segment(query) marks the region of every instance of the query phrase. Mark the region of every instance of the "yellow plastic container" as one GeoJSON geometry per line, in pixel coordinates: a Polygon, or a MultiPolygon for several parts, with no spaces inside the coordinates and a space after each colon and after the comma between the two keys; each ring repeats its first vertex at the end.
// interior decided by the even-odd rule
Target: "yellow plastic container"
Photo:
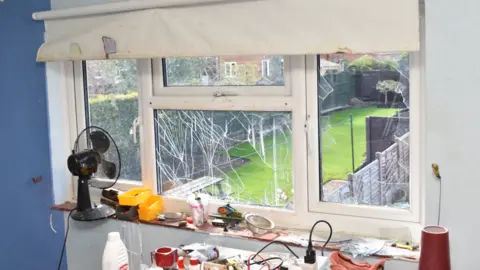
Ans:
{"type": "Polygon", "coordinates": [[[150,189],[140,188],[133,188],[126,192],[119,195],[118,194],[119,203],[120,205],[125,206],[136,206],[146,202],[151,195],[151,191],[150,189]]]}
{"type": "Polygon", "coordinates": [[[158,214],[162,213],[163,207],[163,200],[162,196],[157,195],[153,195],[149,197],[147,201],[139,205],[138,213],[139,215],[139,219],[147,221],[149,221],[157,219],[158,214]]]}

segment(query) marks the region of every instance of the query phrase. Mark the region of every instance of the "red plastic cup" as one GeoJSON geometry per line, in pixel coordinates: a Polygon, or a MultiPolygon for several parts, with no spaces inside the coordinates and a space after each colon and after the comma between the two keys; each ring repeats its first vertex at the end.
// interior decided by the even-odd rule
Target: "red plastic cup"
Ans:
{"type": "Polygon", "coordinates": [[[427,226],[422,230],[421,253],[419,265],[419,270],[450,270],[451,268],[450,262],[449,243],[449,237],[448,230],[440,226],[427,226]]]}
{"type": "Polygon", "coordinates": [[[171,268],[175,266],[177,259],[177,249],[172,248],[168,247],[161,247],[152,252],[152,263],[155,263],[156,266],[164,268],[171,268]]]}

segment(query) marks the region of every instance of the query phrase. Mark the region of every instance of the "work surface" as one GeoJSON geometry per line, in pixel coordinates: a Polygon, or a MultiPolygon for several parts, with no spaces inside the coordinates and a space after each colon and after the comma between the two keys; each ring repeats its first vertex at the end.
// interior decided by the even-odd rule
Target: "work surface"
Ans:
{"type": "MultiPolygon", "coordinates": [[[[232,235],[214,234],[200,231],[184,230],[162,226],[120,221],[111,219],[94,222],[79,222],[70,220],[70,228],[67,243],[67,257],[69,270],[100,270],[99,265],[101,265],[103,251],[107,238],[108,233],[114,231],[120,232],[122,236],[125,235],[124,242],[132,253],[132,263],[150,265],[150,257],[149,252],[154,250],[162,246],[167,246],[176,247],[192,243],[204,243],[219,246],[250,251],[259,251],[267,242],[264,240],[240,237],[232,235]]],[[[418,270],[418,263],[406,261],[387,259],[386,269],[391,270],[418,270]]],[[[265,251],[272,252],[278,252],[285,253],[286,251],[284,247],[280,245],[272,245],[265,251]]],[[[372,264],[381,259],[371,256],[365,257],[357,257],[356,259],[360,261],[366,261],[372,264]]],[[[300,256],[305,256],[305,248],[293,245],[290,247],[300,256]]],[[[53,223],[54,229],[58,226],[64,226],[63,221],[61,224],[53,223]]],[[[131,270],[140,270],[139,267],[131,267],[131,270]]],[[[326,255],[330,255],[331,251],[326,251],[326,255]]],[[[65,213],[65,218],[69,213],[65,213]]]]}
{"type": "MultiPolygon", "coordinates": [[[[175,246],[196,242],[201,239],[205,239],[205,243],[212,244],[218,246],[230,246],[224,244],[228,237],[236,239],[242,239],[246,240],[251,239],[263,241],[263,245],[267,242],[274,240],[281,241],[292,247],[299,247],[302,251],[298,256],[304,256],[304,248],[307,244],[306,237],[308,232],[302,231],[295,231],[280,229],[264,235],[254,235],[248,229],[230,230],[224,233],[222,228],[215,227],[208,223],[198,228],[190,224],[185,227],[179,228],[178,223],[172,222],[153,221],[147,222],[139,221],[146,224],[154,226],[141,226],[143,228],[149,228],[147,233],[142,233],[148,241],[156,238],[152,235],[157,235],[161,228],[170,228],[169,235],[181,235],[180,239],[175,240],[175,246]],[[199,236],[191,239],[183,237],[184,235],[199,236]],[[201,233],[198,235],[186,233],[187,231],[201,233]],[[212,241],[207,241],[206,238],[214,238],[219,240],[212,241]]],[[[390,247],[391,241],[371,238],[353,237],[348,235],[342,236],[338,232],[334,232],[334,236],[326,248],[329,252],[339,250],[353,257],[352,250],[355,254],[356,247],[362,247],[361,252],[356,252],[355,256],[363,260],[363,257],[374,256],[378,256],[377,259],[383,258],[387,259],[392,258],[415,262],[419,256],[419,251],[412,252],[408,250],[390,247]]],[[[67,203],[52,207],[52,209],[63,211],[70,211],[76,204],[67,203]]],[[[319,236],[314,238],[314,245],[317,250],[323,245],[324,239],[319,232],[319,236]]],[[[96,222],[83,225],[78,222],[70,221],[72,225],[82,227],[97,227],[100,222],[96,222]]],[[[112,218],[117,224],[132,224],[130,226],[138,226],[142,223],[120,221],[116,221],[112,218]]],[[[156,245],[151,247],[152,250],[160,246],[156,245]]],[[[102,248],[104,243],[98,243],[102,248]]],[[[257,245],[258,249],[262,246],[257,245]]],[[[123,228],[128,225],[122,225],[123,228]]]]}

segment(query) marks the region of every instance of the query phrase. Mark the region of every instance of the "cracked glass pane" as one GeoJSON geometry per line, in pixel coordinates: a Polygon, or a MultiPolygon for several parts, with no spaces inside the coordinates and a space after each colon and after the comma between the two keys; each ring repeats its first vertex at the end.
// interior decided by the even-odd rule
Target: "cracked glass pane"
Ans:
{"type": "Polygon", "coordinates": [[[139,138],[138,131],[132,130],[132,123],[138,116],[138,107],[137,68],[135,60],[93,60],[85,62],[85,70],[84,75],[86,80],[85,93],[88,99],[86,106],[86,126],[93,125],[98,126],[106,130],[112,137],[115,141],[120,151],[121,163],[121,172],[120,179],[129,180],[141,181],[140,147],[139,142],[135,143],[132,138],[133,132],[137,132],[137,138],[139,138]]]}
{"type": "Polygon", "coordinates": [[[206,57],[184,58],[167,58],[164,60],[165,86],[264,86],[275,86],[284,85],[284,60],[283,56],[225,56],[223,57],[206,57]]]}
{"type": "Polygon", "coordinates": [[[180,110],[155,110],[156,157],[158,184],[162,194],[179,197],[185,197],[196,192],[206,192],[217,199],[227,202],[258,205],[293,209],[293,189],[292,166],[291,137],[291,112],[210,111],[180,110]]]}
{"type": "Polygon", "coordinates": [[[361,204],[402,208],[409,208],[409,110],[409,53],[373,54],[331,54],[318,56],[318,80],[319,124],[321,164],[322,201],[350,204],[361,204]]]}

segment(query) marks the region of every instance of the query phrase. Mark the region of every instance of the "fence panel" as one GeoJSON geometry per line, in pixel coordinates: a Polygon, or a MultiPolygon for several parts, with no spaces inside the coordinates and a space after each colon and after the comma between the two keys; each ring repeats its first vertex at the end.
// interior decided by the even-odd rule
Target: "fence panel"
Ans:
{"type": "Polygon", "coordinates": [[[379,161],[375,160],[354,174],[350,174],[349,177],[351,180],[353,188],[353,195],[355,199],[358,204],[379,205],[381,201],[380,199],[381,195],[380,188],[380,178],[379,161]]]}
{"type": "Polygon", "coordinates": [[[337,73],[328,73],[323,76],[319,77],[319,94],[322,100],[320,105],[322,111],[327,111],[332,109],[344,107],[349,105],[350,98],[354,97],[355,95],[354,79],[352,74],[348,72],[341,72],[337,73]]]}

